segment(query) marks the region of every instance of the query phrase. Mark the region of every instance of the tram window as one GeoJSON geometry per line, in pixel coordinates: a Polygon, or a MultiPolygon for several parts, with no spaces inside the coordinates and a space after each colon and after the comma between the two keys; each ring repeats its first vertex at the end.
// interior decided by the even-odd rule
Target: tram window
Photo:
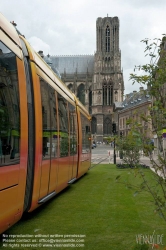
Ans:
{"type": "Polygon", "coordinates": [[[70,155],[73,155],[77,153],[77,118],[76,109],[73,105],[69,103],[69,113],[70,129],[70,155]]]}
{"type": "Polygon", "coordinates": [[[57,157],[58,147],[58,135],[57,131],[58,133],[57,126],[57,112],[56,105],[55,90],[53,88],[49,87],[49,91],[50,105],[51,122],[51,150],[50,154],[51,152],[51,157],[53,158],[57,157]]]}
{"type": "Polygon", "coordinates": [[[68,156],[69,154],[69,137],[68,120],[68,104],[66,100],[59,94],[58,95],[58,106],[59,124],[59,128],[60,146],[60,157],[68,156]]]}
{"type": "Polygon", "coordinates": [[[10,50],[0,41],[0,166],[18,164],[20,160],[20,108],[19,97],[18,76],[16,60],[16,55],[10,50]]]}
{"type": "Polygon", "coordinates": [[[42,115],[43,135],[43,159],[49,159],[50,157],[55,158],[53,157],[57,157],[57,149],[58,145],[57,140],[57,119],[56,102],[55,93],[54,89],[49,86],[47,82],[45,82],[41,77],[40,79],[41,91],[42,111],[42,115]]]}
{"type": "Polygon", "coordinates": [[[82,130],[82,153],[86,153],[90,151],[91,149],[91,143],[90,136],[91,138],[90,125],[90,121],[84,116],[82,115],[84,114],[81,114],[81,118],[82,130]]]}

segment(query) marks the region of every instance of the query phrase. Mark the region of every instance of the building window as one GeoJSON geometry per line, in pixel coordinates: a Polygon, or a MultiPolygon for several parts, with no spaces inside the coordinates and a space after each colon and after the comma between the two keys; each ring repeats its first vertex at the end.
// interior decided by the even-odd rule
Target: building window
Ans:
{"type": "Polygon", "coordinates": [[[106,52],[110,52],[110,29],[108,25],[107,24],[106,31],[106,40],[105,43],[106,41],[105,47],[106,45],[106,52]]]}
{"type": "Polygon", "coordinates": [[[113,101],[113,88],[112,84],[103,84],[103,105],[106,105],[104,106],[108,105],[112,105],[113,101]]]}
{"type": "Polygon", "coordinates": [[[90,88],[89,93],[89,112],[91,115],[92,111],[92,90],[90,88]]]}
{"type": "Polygon", "coordinates": [[[119,92],[115,91],[115,102],[119,101],[118,100],[118,93],[119,92]]]}
{"type": "Polygon", "coordinates": [[[107,117],[104,119],[104,125],[103,123],[104,131],[105,136],[106,135],[111,134],[111,119],[107,117]]]}
{"type": "Polygon", "coordinates": [[[94,117],[92,117],[92,134],[98,133],[97,132],[97,119],[94,117]]]}
{"type": "Polygon", "coordinates": [[[82,85],[79,85],[78,89],[77,93],[78,92],[77,96],[82,104],[85,105],[85,88],[84,84],[80,84],[82,85]]]}

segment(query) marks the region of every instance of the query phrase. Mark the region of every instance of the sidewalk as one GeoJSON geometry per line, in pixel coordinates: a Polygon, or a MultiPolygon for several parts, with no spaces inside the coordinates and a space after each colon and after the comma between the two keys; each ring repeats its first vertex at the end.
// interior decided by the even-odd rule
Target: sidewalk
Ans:
{"type": "MultiPolygon", "coordinates": [[[[143,156],[141,156],[140,161],[141,164],[146,164],[144,165],[149,166],[152,171],[155,172],[155,170],[151,162],[149,157],[143,156]]],[[[157,171],[158,175],[162,177],[162,178],[166,178],[166,168],[165,166],[165,171],[164,175],[160,170],[157,171]]],[[[123,159],[120,159],[120,157],[116,157],[116,164],[123,163],[123,159]]],[[[153,156],[152,159],[155,161],[153,162],[157,162],[157,156],[153,156]]],[[[112,158],[112,162],[113,164],[113,160],[112,158]]]]}
{"type": "MultiPolygon", "coordinates": [[[[140,163],[144,164],[150,167],[152,167],[152,165],[150,161],[149,157],[143,156],[140,158],[140,163]]],[[[123,159],[120,159],[120,157],[116,157],[116,163],[118,164],[119,163],[123,163],[123,159]]],[[[157,158],[157,157],[153,157],[153,158],[156,162],[157,158]]]]}
{"type": "MultiPolygon", "coordinates": [[[[100,163],[105,164],[109,164],[109,150],[110,152],[110,163],[113,164],[114,162],[114,148],[109,146],[110,145],[106,145],[100,144],[102,145],[98,145],[95,149],[92,150],[92,164],[98,164],[100,163]]],[[[150,161],[149,157],[147,157],[142,154],[141,156],[140,163],[144,164],[150,167],[152,171],[156,172],[155,171],[153,167],[151,162],[150,161]]],[[[116,150],[116,164],[124,162],[123,161],[123,159],[120,159],[118,150],[117,152],[116,150]]],[[[165,168],[165,174],[158,173],[158,175],[164,177],[162,178],[166,178],[166,166],[165,168]]],[[[153,154],[153,158],[156,163],[157,161],[158,156],[153,154]]]]}

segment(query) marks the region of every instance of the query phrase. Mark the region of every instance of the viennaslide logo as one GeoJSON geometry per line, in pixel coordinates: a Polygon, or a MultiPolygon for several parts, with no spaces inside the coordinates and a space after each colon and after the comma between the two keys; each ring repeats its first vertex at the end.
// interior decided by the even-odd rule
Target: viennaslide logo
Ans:
{"type": "Polygon", "coordinates": [[[147,244],[151,246],[151,249],[155,249],[157,245],[158,246],[162,246],[161,245],[163,246],[163,240],[164,234],[156,234],[155,231],[155,229],[152,234],[147,234],[149,235],[144,234],[140,234],[136,235],[136,240],[137,244],[143,245],[147,244]]]}

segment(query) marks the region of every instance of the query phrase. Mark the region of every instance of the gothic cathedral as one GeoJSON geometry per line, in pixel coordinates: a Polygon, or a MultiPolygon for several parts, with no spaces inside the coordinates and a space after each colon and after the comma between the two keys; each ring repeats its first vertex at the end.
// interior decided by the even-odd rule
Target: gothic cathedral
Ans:
{"type": "Polygon", "coordinates": [[[119,49],[119,21],[118,17],[106,17],[104,18],[98,18],[96,22],[96,39],[97,43],[94,64],[94,72],[92,90],[92,132],[96,132],[97,140],[102,140],[103,137],[106,137],[112,134],[112,124],[114,120],[113,113],[113,104],[116,102],[122,102],[123,98],[124,87],[123,76],[121,69],[121,53],[119,49]]]}
{"type": "Polygon", "coordinates": [[[119,21],[118,17],[107,17],[109,16],[103,18],[99,17],[96,22],[96,51],[95,55],[55,56],[49,56],[43,57],[57,74],[60,74],[61,78],[72,92],[76,95],[89,111],[92,117],[92,135],[95,141],[103,141],[105,137],[111,136],[112,132],[112,125],[114,118],[113,107],[114,103],[123,101],[124,88],[123,73],[121,67],[121,52],[119,48],[119,21]]]}

